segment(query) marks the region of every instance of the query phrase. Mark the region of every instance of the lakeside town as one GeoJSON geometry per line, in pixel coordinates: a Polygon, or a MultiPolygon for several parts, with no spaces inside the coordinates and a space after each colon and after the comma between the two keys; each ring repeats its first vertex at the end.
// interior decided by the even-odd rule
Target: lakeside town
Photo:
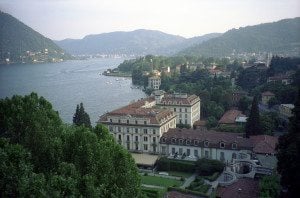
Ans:
{"type": "Polygon", "coordinates": [[[300,183],[300,32],[299,0],[291,0],[271,2],[255,0],[239,2],[232,0],[220,1],[216,0],[202,1],[147,0],[131,1],[112,0],[70,1],[1,0],[0,6],[0,197],[90,197],[113,198],[298,198],[300,183]]]}
{"type": "MultiPolygon", "coordinates": [[[[182,196],[186,194],[203,197],[254,197],[260,193],[259,183],[265,178],[271,178],[269,182],[275,182],[277,163],[277,151],[278,137],[286,133],[288,124],[295,104],[289,104],[271,103],[277,96],[269,90],[261,92],[258,97],[259,101],[254,102],[255,99],[246,92],[235,85],[235,79],[230,78],[230,71],[222,71],[214,65],[207,67],[203,65],[191,65],[187,63],[173,67],[173,71],[168,67],[163,67],[161,71],[157,70],[142,73],[149,79],[146,89],[153,91],[148,98],[144,98],[123,107],[107,113],[101,116],[98,123],[106,126],[117,142],[131,152],[143,178],[142,186],[160,189],[160,185],[155,185],[155,180],[162,180],[166,179],[182,181],[180,185],[172,186],[165,186],[172,191],[167,196],[182,196]],[[192,72],[205,69],[210,78],[227,78],[232,82],[231,86],[232,90],[227,100],[230,105],[212,129],[207,123],[207,118],[201,118],[201,97],[194,94],[181,93],[167,93],[159,88],[162,84],[161,75],[171,75],[172,72],[182,75],[181,71],[192,72]],[[249,116],[254,116],[254,104],[261,114],[271,113],[276,116],[276,127],[271,128],[271,131],[266,131],[266,128],[255,129],[251,135],[244,127],[249,127],[249,116]],[[207,159],[205,163],[210,164],[209,160],[218,160],[222,167],[216,172],[211,171],[209,176],[195,173],[197,163],[203,159],[207,159]],[[251,111],[245,115],[245,111],[241,110],[239,104],[242,98],[247,98],[253,99],[251,111]]],[[[268,77],[265,83],[269,85],[281,84],[287,86],[292,85],[295,79],[294,75],[299,69],[299,64],[296,69],[268,77]]],[[[257,61],[250,64],[242,63],[241,67],[245,70],[270,70],[271,59],[268,55],[266,61],[257,61]]],[[[118,69],[106,70],[105,75],[112,73],[119,74],[118,69]]],[[[257,120],[253,123],[258,124],[257,120]]]]}

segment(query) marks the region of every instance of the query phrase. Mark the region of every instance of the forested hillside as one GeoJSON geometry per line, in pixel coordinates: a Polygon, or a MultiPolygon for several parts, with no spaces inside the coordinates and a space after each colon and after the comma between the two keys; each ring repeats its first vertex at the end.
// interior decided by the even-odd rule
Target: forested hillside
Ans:
{"type": "Polygon", "coordinates": [[[233,29],[228,31],[221,36],[207,41],[184,50],[179,54],[191,55],[216,56],[227,56],[241,53],[266,52],[272,52],[277,54],[290,55],[294,56],[296,55],[300,55],[300,17],[292,19],[285,19],[277,22],[269,23],[262,24],[253,26],[242,27],[238,29],[233,29]]]}
{"type": "Polygon", "coordinates": [[[10,59],[11,62],[20,62],[25,61],[28,59],[38,57],[44,61],[47,59],[58,58],[56,59],[65,58],[69,58],[69,56],[65,54],[63,50],[59,47],[51,40],[45,37],[31,28],[26,25],[17,19],[10,15],[0,11],[0,63],[4,62],[6,59],[10,59]]]}

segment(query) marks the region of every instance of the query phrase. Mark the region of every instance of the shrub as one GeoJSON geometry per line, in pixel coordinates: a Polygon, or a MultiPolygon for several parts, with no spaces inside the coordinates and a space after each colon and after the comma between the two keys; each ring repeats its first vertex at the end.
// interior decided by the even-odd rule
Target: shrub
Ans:
{"type": "Polygon", "coordinates": [[[182,189],[178,187],[168,187],[167,190],[170,191],[175,191],[182,192],[182,193],[194,195],[204,197],[204,198],[208,198],[209,197],[205,194],[207,193],[203,193],[196,191],[189,190],[185,189],[182,189]]]}
{"type": "Polygon", "coordinates": [[[214,181],[218,178],[219,174],[219,172],[215,172],[214,174],[213,172],[213,175],[203,177],[206,179],[210,181],[210,182],[214,181]]]}
{"type": "Polygon", "coordinates": [[[212,160],[203,158],[201,159],[199,159],[196,163],[196,169],[199,174],[199,175],[206,176],[212,175],[213,173],[218,172],[222,172],[225,165],[220,161],[216,160],[212,160]]]}
{"type": "Polygon", "coordinates": [[[195,171],[196,170],[196,166],[195,162],[186,161],[171,159],[165,158],[161,158],[157,163],[157,169],[160,171],[172,171],[187,172],[191,172],[191,173],[195,171]]]}

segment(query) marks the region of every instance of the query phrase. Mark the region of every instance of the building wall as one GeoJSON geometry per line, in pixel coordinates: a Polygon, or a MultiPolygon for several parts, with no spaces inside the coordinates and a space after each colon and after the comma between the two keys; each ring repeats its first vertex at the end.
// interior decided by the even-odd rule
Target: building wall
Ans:
{"type": "Polygon", "coordinates": [[[187,156],[193,156],[198,157],[194,154],[198,154],[199,159],[200,158],[206,158],[223,161],[224,162],[232,162],[234,154],[236,157],[237,158],[239,154],[239,150],[238,149],[234,150],[231,150],[219,148],[199,147],[182,145],[177,145],[161,143],[161,154],[166,155],[175,155],[173,154],[177,152],[177,154],[181,156],[184,152],[187,156]],[[190,155],[188,155],[188,148],[190,151],[190,155]]]}
{"type": "Polygon", "coordinates": [[[111,117],[107,119],[113,121],[104,125],[107,127],[118,143],[122,145],[127,149],[131,151],[151,153],[156,153],[160,152],[160,148],[159,141],[163,133],[167,132],[169,128],[176,128],[176,119],[177,118],[173,117],[165,122],[161,125],[152,125],[144,119],[130,118],[115,117],[111,117]]]}
{"type": "Polygon", "coordinates": [[[149,77],[148,80],[148,87],[153,89],[155,90],[159,90],[159,88],[161,84],[161,79],[158,77],[149,77]]]}
{"type": "Polygon", "coordinates": [[[200,120],[200,101],[199,101],[191,106],[180,105],[164,104],[159,104],[157,105],[165,107],[175,112],[177,116],[176,120],[177,124],[187,124],[191,126],[192,127],[195,121],[200,120]]]}
{"type": "Polygon", "coordinates": [[[292,116],[292,108],[288,107],[289,106],[280,105],[279,108],[280,115],[281,113],[283,116],[290,117],[292,116]]]}
{"type": "Polygon", "coordinates": [[[273,97],[275,96],[262,96],[262,102],[264,105],[268,105],[268,101],[273,97]]]}

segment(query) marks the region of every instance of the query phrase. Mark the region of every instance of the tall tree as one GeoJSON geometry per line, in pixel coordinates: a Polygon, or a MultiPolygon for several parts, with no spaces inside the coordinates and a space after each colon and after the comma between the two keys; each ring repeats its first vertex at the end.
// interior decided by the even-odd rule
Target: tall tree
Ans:
{"type": "Polygon", "coordinates": [[[278,171],[281,175],[281,184],[284,188],[288,190],[288,194],[287,197],[297,197],[299,194],[300,182],[299,177],[300,179],[300,173],[299,169],[300,165],[300,88],[298,91],[298,96],[295,105],[294,109],[292,111],[293,115],[290,119],[289,125],[289,129],[288,133],[284,135],[279,137],[279,142],[277,146],[277,152],[278,150],[277,159],[278,159],[277,168],[278,171]]]}
{"type": "Polygon", "coordinates": [[[259,97],[255,96],[252,102],[252,104],[250,114],[246,124],[245,129],[246,137],[248,137],[252,135],[256,135],[261,133],[261,130],[259,118],[258,100],[258,98],[259,97]]]}
{"type": "Polygon", "coordinates": [[[85,111],[83,105],[83,103],[80,103],[80,105],[77,105],[75,113],[73,117],[73,123],[78,126],[79,126],[83,125],[87,127],[91,127],[90,117],[89,116],[85,111]]]}

